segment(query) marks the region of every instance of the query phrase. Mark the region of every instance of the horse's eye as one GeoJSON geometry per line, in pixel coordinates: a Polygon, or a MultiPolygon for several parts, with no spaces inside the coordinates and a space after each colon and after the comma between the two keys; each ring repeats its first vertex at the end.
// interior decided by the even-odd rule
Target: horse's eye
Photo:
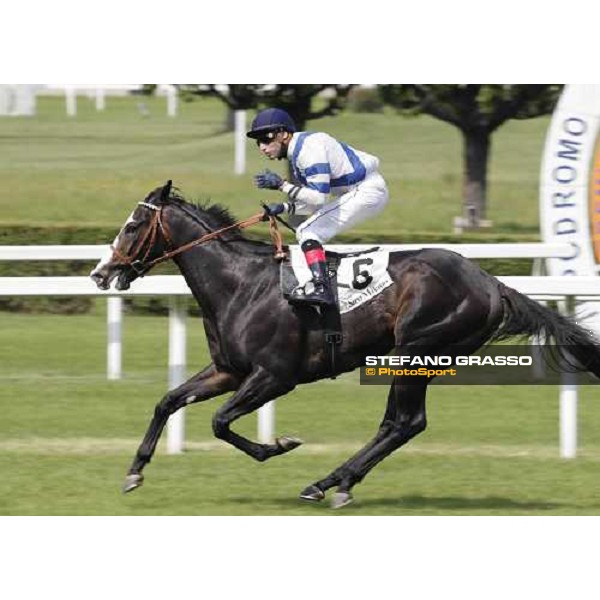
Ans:
{"type": "Polygon", "coordinates": [[[131,222],[126,225],[123,232],[127,234],[134,233],[138,227],[139,224],[135,222],[131,222]]]}

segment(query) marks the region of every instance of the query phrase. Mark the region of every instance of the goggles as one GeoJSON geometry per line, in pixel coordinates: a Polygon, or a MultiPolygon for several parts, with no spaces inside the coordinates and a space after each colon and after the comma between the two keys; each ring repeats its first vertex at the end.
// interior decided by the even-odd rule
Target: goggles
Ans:
{"type": "Polygon", "coordinates": [[[264,144],[270,144],[275,138],[279,132],[279,130],[275,131],[271,131],[263,133],[255,137],[257,145],[264,144]]]}

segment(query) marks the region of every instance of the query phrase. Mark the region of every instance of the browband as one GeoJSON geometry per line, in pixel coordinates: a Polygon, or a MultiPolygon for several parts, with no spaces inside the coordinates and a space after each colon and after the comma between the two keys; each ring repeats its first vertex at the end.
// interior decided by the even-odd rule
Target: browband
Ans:
{"type": "Polygon", "coordinates": [[[155,211],[159,211],[160,209],[161,208],[157,206],[149,203],[143,202],[138,202],[138,205],[147,207],[155,211]]]}

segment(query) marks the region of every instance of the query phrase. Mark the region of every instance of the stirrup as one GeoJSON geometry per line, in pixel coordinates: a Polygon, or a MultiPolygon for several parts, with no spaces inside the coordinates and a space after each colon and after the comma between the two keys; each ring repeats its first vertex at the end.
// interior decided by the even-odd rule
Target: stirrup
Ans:
{"type": "Polygon", "coordinates": [[[306,291],[304,286],[300,285],[298,285],[291,291],[290,296],[290,297],[301,298],[305,296],[306,295],[306,291]]]}
{"type": "Polygon", "coordinates": [[[329,287],[324,284],[319,282],[316,285],[313,283],[314,288],[312,292],[308,292],[305,287],[299,286],[294,289],[288,299],[289,304],[296,304],[300,305],[304,304],[324,306],[335,306],[335,298],[329,287]],[[323,291],[321,292],[317,292],[317,286],[321,287],[323,291]]]}
{"type": "Polygon", "coordinates": [[[294,288],[288,297],[288,303],[293,305],[298,304],[298,305],[302,304],[306,304],[308,303],[306,299],[307,293],[304,286],[300,285],[294,288]]]}

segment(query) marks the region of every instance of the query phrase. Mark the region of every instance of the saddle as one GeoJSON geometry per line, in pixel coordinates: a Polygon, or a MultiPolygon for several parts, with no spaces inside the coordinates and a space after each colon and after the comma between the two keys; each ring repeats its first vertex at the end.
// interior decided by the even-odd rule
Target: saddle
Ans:
{"type": "MultiPolygon", "coordinates": [[[[373,279],[367,272],[363,282],[355,279],[352,286],[347,283],[339,283],[338,278],[338,273],[342,260],[348,258],[358,258],[360,263],[360,258],[379,249],[375,247],[371,250],[347,253],[339,253],[326,251],[327,271],[330,282],[331,290],[335,299],[335,305],[331,307],[312,307],[320,313],[324,331],[324,340],[327,348],[331,366],[331,378],[335,380],[336,354],[343,341],[343,334],[341,322],[340,301],[339,289],[343,287],[345,292],[353,286],[355,292],[365,289],[373,279]]],[[[284,298],[289,299],[294,289],[301,283],[294,269],[294,263],[289,256],[280,263],[280,289],[284,298]]],[[[304,258],[300,257],[299,262],[304,266],[304,258]]],[[[346,305],[342,312],[346,312],[350,309],[346,305]]],[[[371,260],[363,262],[374,262],[371,260]]],[[[362,276],[361,272],[358,277],[362,276]]]]}
{"type": "MultiPolygon", "coordinates": [[[[331,288],[341,313],[348,312],[359,306],[390,285],[392,281],[387,272],[388,257],[389,253],[381,251],[378,246],[371,249],[345,253],[326,251],[327,268],[331,284],[331,288]],[[341,271],[342,281],[337,280],[341,271]]],[[[288,299],[295,288],[300,284],[304,285],[312,276],[299,249],[297,255],[289,254],[280,263],[280,287],[283,298],[288,299]]]]}
{"type": "MultiPolygon", "coordinates": [[[[337,274],[341,259],[339,253],[326,252],[327,270],[331,288],[335,301],[335,305],[330,307],[313,307],[320,312],[324,333],[324,339],[328,352],[331,368],[331,379],[335,379],[336,359],[336,354],[343,341],[343,337],[339,304],[337,274]]],[[[300,284],[294,272],[291,260],[288,257],[280,263],[280,287],[284,298],[289,299],[294,289],[300,284]]]]}

